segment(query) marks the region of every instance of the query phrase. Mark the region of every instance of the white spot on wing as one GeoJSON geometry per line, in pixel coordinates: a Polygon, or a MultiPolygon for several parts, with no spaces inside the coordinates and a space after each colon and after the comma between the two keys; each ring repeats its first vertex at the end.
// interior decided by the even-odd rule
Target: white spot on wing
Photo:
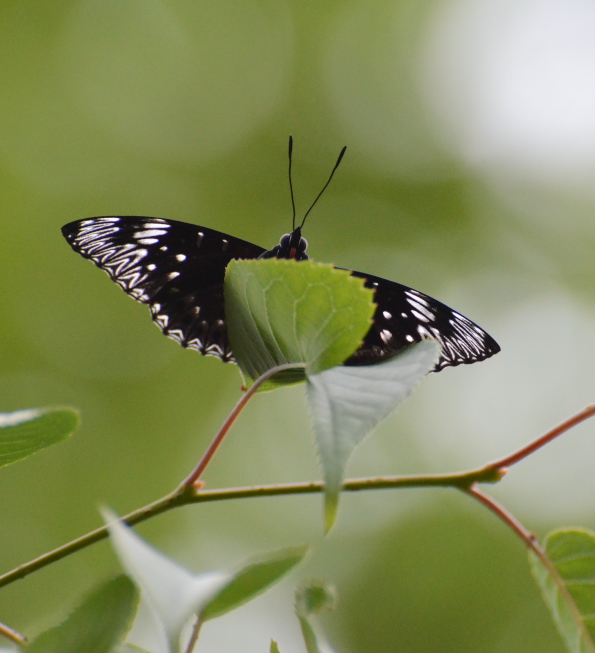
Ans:
{"type": "Polygon", "coordinates": [[[153,238],[159,236],[166,235],[167,231],[163,229],[147,229],[147,230],[135,232],[134,237],[138,239],[147,238],[153,238]]]}
{"type": "Polygon", "coordinates": [[[167,328],[169,321],[169,316],[165,314],[159,314],[155,316],[154,320],[163,331],[167,328]]]}
{"type": "Polygon", "coordinates": [[[432,334],[422,325],[418,325],[417,328],[418,333],[421,338],[432,338],[432,334]]]}
{"type": "Polygon", "coordinates": [[[380,332],[380,336],[383,342],[386,344],[392,340],[392,334],[389,330],[385,329],[384,329],[380,332]]]}
{"type": "Polygon", "coordinates": [[[101,217],[96,219],[92,219],[86,220],[81,223],[84,225],[91,225],[99,223],[115,223],[120,221],[120,217],[113,216],[107,217],[101,217]]]}
{"type": "Polygon", "coordinates": [[[173,339],[180,344],[182,344],[184,340],[184,335],[182,331],[178,329],[174,329],[167,332],[168,336],[173,339]]]}
{"type": "Polygon", "coordinates": [[[425,315],[414,309],[413,308],[412,313],[412,314],[420,321],[428,323],[430,321],[429,320],[426,315],[425,315]]]}

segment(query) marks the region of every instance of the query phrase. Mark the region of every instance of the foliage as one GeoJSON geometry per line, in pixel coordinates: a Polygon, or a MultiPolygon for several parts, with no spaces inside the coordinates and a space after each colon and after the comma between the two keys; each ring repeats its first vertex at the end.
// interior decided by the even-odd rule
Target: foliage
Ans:
{"type": "Polygon", "coordinates": [[[584,530],[566,529],[551,533],[545,540],[544,547],[547,558],[543,560],[534,554],[530,556],[531,567],[555,622],[569,650],[573,653],[593,653],[595,646],[595,533],[584,530]]]}
{"type": "Polygon", "coordinates": [[[35,453],[69,438],[79,425],[79,419],[78,412],[70,408],[54,407],[55,408],[32,409],[0,414],[0,467],[25,459],[35,453]]]}
{"type": "MultiPolygon", "coordinates": [[[[291,260],[270,259],[266,261],[232,261],[227,268],[225,291],[225,301],[230,339],[241,369],[251,383],[272,368],[283,365],[295,364],[297,369],[290,377],[290,383],[301,378],[295,374],[302,366],[308,377],[342,364],[357,348],[370,327],[373,313],[373,291],[363,287],[363,280],[353,277],[346,271],[308,261],[297,263],[291,260]]],[[[267,385],[284,382],[277,374],[267,385]]]]}
{"type": "Polygon", "coordinates": [[[110,653],[126,634],[130,628],[138,604],[139,594],[127,576],[119,576],[103,585],[79,605],[67,618],[63,623],[39,635],[26,649],[32,653],[79,653],[83,650],[87,653],[110,653]]]}

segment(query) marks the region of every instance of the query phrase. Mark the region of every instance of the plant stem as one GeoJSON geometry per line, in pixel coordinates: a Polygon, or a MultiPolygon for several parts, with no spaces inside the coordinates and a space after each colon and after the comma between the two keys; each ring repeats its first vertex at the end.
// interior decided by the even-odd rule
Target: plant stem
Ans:
{"type": "Polygon", "coordinates": [[[187,478],[181,484],[180,488],[190,487],[197,484],[204,471],[214,456],[220,445],[245,406],[263,384],[273,376],[282,371],[299,367],[303,365],[285,364],[273,368],[260,376],[248,390],[243,395],[226,419],[213,439],[195,468],[187,478]]]}
{"type": "MultiPolygon", "coordinates": [[[[324,483],[320,481],[312,482],[232,488],[217,490],[199,491],[190,486],[183,485],[170,494],[121,518],[123,522],[133,526],[174,508],[197,503],[257,497],[310,494],[324,492],[324,483]]],[[[345,481],[343,490],[348,492],[419,487],[454,487],[465,489],[475,482],[496,482],[499,477],[491,470],[482,469],[474,472],[434,475],[402,476],[355,479],[345,481]]],[[[107,527],[103,526],[91,532],[10,571],[0,577],[0,587],[7,585],[92,544],[107,538],[108,534],[107,527]]]]}
{"type": "Polygon", "coordinates": [[[16,631],[8,626],[4,624],[0,623],[0,635],[3,636],[18,645],[23,646],[27,643],[27,638],[20,634],[16,631]]]}
{"type": "MultiPolygon", "coordinates": [[[[31,573],[63,558],[90,545],[107,538],[108,534],[107,526],[102,526],[66,544],[40,556],[35,559],[16,568],[0,577],[0,588],[18,579],[23,578],[31,573]]],[[[186,503],[184,495],[180,493],[173,493],[127,515],[122,520],[132,525],[138,523],[186,503]]]]}
{"type": "Polygon", "coordinates": [[[523,540],[526,545],[539,559],[541,563],[545,566],[559,593],[564,596],[564,601],[573,614],[574,622],[582,633],[582,641],[592,642],[591,636],[586,627],[584,619],[575,601],[563,579],[545,551],[538,542],[534,534],[530,532],[507,510],[493,498],[485,494],[474,484],[469,488],[465,492],[484,505],[512,529],[523,540]]]}
{"type": "Polygon", "coordinates": [[[545,557],[545,553],[537,541],[536,536],[526,529],[520,521],[516,519],[513,515],[494,499],[481,491],[475,483],[470,487],[464,491],[484,505],[513,530],[525,543],[530,548],[542,559],[545,557]]]}
{"type": "Polygon", "coordinates": [[[504,470],[525,458],[564,433],[580,423],[595,415],[595,403],[585,408],[524,447],[506,457],[488,464],[488,467],[504,470]]]}
{"type": "MultiPolygon", "coordinates": [[[[350,492],[421,487],[454,487],[466,492],[483,503],[514,529],[542,560],[543,551],[529,544],[532,537],[524,530],[513,527],[514,517],[509,522],[505,508],[495,508],[496,503],[473,486],[478,483],[496,483],[506,474],[506,467],[512,465],[574,426],[595,414],[595,406],[590,406],[512,455],[476,470],[451,474],[392,476],[345,480],[342,491],[350,492]]],[[[196,471],[200,465],[204,471],[203,457],[195,471],[172,493],[121,518],[123,522],[134,525],[178,507],[197,503],[257,497],[322,493],[325,485],[321,481],[300,483],[231,488],[219,490],[200,490],[195,484],[198,479],[196,471]]],[[[7,585],[71,554],[108,537],[107,527],[103,526],[0,576],[0,587],[7,585]]],[[[227,432],[246,402],[238,403],[226,421],[234,415],[226,430],[222,426],[213,443],[222,431],[227,432]]],[[[282,368],[277,368],[268,375],[261,377],[259,385],[282,368]]]]}
{"type": "Polygon", "coordinates": [[[197,642],[202,624],[202,620],[199,615],[194,622],[190,639],[186,648],[185,653],[192,653],[197,642]]]}

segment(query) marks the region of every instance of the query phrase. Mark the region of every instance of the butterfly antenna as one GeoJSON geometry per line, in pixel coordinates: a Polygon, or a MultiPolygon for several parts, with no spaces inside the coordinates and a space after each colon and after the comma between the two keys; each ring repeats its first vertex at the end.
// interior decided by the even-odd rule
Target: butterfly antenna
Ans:
{"type": "Polygon", "coordinates": [[[339,166],[348,146],[344,146],[341,151],[338,158],[326,183],[304,216],[300,228],[303,227],[305,222],[308,215],[314,207],[330,183],[332,179],[334,174],[339,166]]]}
{"type": "Polygon", "coordinates": [[[292,181],[292,159],[293,139],[291,135],[289,137],[288,158],[289,156],[289,184],[291,196],[292,208],[293,212],[292,225],[292,231],[296,230],[295,229],[296,210],[295,203],[292,181]]]}

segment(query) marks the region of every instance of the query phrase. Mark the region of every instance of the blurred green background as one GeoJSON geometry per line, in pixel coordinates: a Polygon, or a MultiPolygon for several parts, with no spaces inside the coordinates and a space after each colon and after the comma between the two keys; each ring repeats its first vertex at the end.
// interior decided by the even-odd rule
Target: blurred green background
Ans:
{"type": "MultiPolygon", "coordinates": [[[[594,400],[595,355],[595,9],[581,0],[365,0],[343,1],[59,0],[50,3],[0,0],[0,201],[2,208],[1,269],[0,410],[65,403],[81,408],[84,425],[71,441],[2,471],[1,571],[6,571],[98,526],[100,503],[125,513],[170,491],[190,471],[215,430],[240,396],[238,369],[184,350],[157,331],[145,307],[130,300],[96,268],[73,253],[59,233],[63,223],[95,215],[147,215],[194,222],[270,247],[291,227],[286,154],[288,134],[294,135],[294,179],[299,213],[303,213],[322,186],[342,145],[349,145],[342,167],[305,227],[312,258],[401,281],[437,297],[485,327],[501,343],[503,353],[484,363],[437,373],[356,452],[347,474],[354,476],[459,470],[505,455],[594,400]]],[[[313,542],[315,553],[295,577],[244,608],[206,626],[200,650],[263,652],[273,636],[284,653],[304,651],[292,609],[292,586],[302,577],[323,576],[338,587],[339,609],[323,623],[338,652],[562,652],[563,648],[530,577],[522,543],[483,508],[449,490],[411,490],[344,496],[336,529],[323,540],[320,496],[265,499],[191,507],[157,518],[138,531],[195,571],[232,565],[252,554],[287,544],[313,542]]],[[[308,480],[319,477],[302,386],[258,396],[242,416],[205,477],[209,487],[308,480]]],[[[540,536],[560,525],[595,527],[595,424],[584,424],[512,470],[501,486],[488,489],[540,536]]],[[[0,620],[31,635],[60,619],[86,589],[118,568],[109,546],[103,542],[0,591],[0,620]]]]}

